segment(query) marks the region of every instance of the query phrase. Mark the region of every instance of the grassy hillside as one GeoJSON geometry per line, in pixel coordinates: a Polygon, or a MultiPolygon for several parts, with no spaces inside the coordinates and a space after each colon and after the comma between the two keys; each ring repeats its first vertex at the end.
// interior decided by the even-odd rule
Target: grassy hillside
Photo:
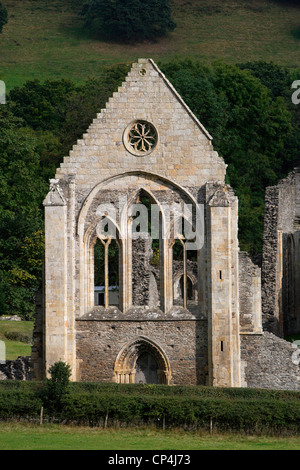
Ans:
{"type": "Polygon", "coordinates": [[[6,360],[12,360],[17,359],[18,356],[30,356],[31,352],[31,346],[26,338],[32,338],[33,326],[33,322],[29,321],[0,321],[0,340],[5,342],[6,352],[6,360]]]}
{"type": "Polygon", "coordinates": [[[30,79],[37,78],[41,79],[68,78],[80,82],[91,76],[100,74],[104,66],[114,63],[135,61],[139,57],[151,57],[157,61],[168,61],[176,56],[181,57],[192,57],[209,61],[221,58],[231,63],[259,60],[270,61],[291,67],[300,67],[299,47],[300,43],[300,7],[277,0],[251,0],[247,2],[243,0],[172,0],[173,17],[178,27],[165,38],[156,43],[148,42],[130,45],[102,42],[90,37],[88,31],[83,30],[81,18],[77,15],[83,1],[79,0],[3,0],[9,12],[9,20],[0,37],[0,79],[5,81],[8,90],[30,79]]]}

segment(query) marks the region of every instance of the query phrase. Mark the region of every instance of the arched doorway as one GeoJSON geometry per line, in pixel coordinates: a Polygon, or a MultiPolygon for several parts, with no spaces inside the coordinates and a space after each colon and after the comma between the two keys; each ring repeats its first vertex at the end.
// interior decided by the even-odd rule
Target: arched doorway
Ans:
{"type": "Polygon", "coordinates": [[[135,369],[136,369],[135,378],[135,383],[154,384],[158,384],[158,366],[157,362],[155,358],[152,354],[148,352],[143,352],[137,359],[135,369]]]}
{"type": "Polygon", "coordinates": [[[114,380],[118,383],[144,383],[165,384],[169,384],[171,377],[171,371],[169,362],[166,355],[161,347],[148,338],[142,337],[137,337],[137,338],[124,345],[117,357],[114,369],[114,380]]]}

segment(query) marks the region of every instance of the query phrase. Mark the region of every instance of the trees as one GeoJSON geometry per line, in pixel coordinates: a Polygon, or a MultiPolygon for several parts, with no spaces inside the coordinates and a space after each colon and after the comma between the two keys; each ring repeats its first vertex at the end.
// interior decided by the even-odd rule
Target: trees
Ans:
{"type": "Polygon", "coordinates": [[[34,298],[35,292],[40,283],[43,252],[43,217],[41,207],[42,199],[46,191],[47,186],[39,174],[39,157],[36,151],[36,141],[27,129],[22,126],[22,122],[18,119],[5,107],[0,107],[0,234],[0,290],[6,294],[0,296],[0,314],[17,314],[28,319],[34,317],[34,298]]]}
{"type": "Polygon", "coordinates": [[[286,176],[287,172],[291,170],[294,166],[299,165],[300,157],[300,106],[293,103],[291,99],[291,92],[292,94],[291,84],[299,78],[299,72],[297,69],[291,70],[273,63],[267,63],[261,61],[257,62],[248,62],[244,64],[239,64],[239,68],[249,70],[253,76],[257,77],[267,88],[270,91],[272,98],[281,97],[284,101],[286,109],[291,113],[291,117],[292,131],[287,136],[284,143],[284,147],[278,152],[277,160],[281,162],[281,172],[277,174],[281,178],[286,176]]]}
{"type": "Polygon", "coordinates": [[[164,36],[168,31],[172,31],[177,27],[171,17],[171,8],[168,0],[90,0],[84,4],[81,13],[85,21],[85,25],[99,35],[101,38],[126,41],[151,40],[164,36]]]}
{"type": "Polygon", "coordinates": [[[0,3],[0,33],[2,32],[3,26],[7,23],[8,19],[8,13],[6,7],[0,3]]]}
{"type": "Polygon", "coordinates": [[[241,249],[245,250],[253,254],[261,253],[264,212],[264,193],[266,186],[277,184],[278,179],[282,176],[285,164],[284,147],[292,136],[291,115],[282,96],[273,96],[269,89],[265,87],[259,79],[255,77],[247,70],[242,70],[238,67],[218,62],[209,67],[193,61],[187,60],[172,62],[161,67],[179,93],[214,138],[213,142],[216,149],[228,165],[227,174],[227,181],[234,189],[239,199],[239,237],[241,249]]]}

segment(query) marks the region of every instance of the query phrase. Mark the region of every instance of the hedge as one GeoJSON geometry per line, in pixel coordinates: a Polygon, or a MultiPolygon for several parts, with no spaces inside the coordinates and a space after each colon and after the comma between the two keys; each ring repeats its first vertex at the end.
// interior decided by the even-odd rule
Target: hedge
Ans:
{"type": "Polygon", "coordinates": [[[140,384],[125,384],[103,383],[81,382],[74,382],[70,384],[72,390],[78,392],[124,394],[163,396],[178,396],[222,398],[235,399],[235,398],[248,399],[287,400],[300,400],[300,392],[296,391],[280,390],[274,390],[247,388],[227,388],[200,386],[176,386],[162,385],[140,384]]]}
{"type": "Polygon", "coordinates": [[[64,400],[63,417],[69,421],[75,420],[79,424],[101,425],[105,420],[110,423],[124,423],[128,425],[149,424],[164,424],[165,426],[174,427],[207,428],[211,423],[220,430],[243,430],[252,431],[260,429],[276,431],[291,430],[297,434],[300,430],[300,405],[299,401],[274,400],[274,401],[254,399],[249,400],[235,399],[169,396],[145,396],[114,394],[101,394],[78,393],[68,395],[64,400]]]}
{"type": "Polygon", "coordinates": [[[19,419],[26,419],[31,420],[36,418],[39,416],[41,408],[43,404],[41,400],[37,394],[33,393],[27,393],[23,391],[16,390],[14,391],[0,391],[0,420],[19,419]]]}
{"type": "Polygon", "coordinates": [[[280,433],[287,432],[299,435],[300,427],[300,392],[291,392],[248,389],[225,389],[205,387],[176,387],[106,384],[70,384],[67,394],[62,398],[60,410],[54,414],[43,400],[43,383],[5,381],[0,384],[0,420],[16,419],[39,420],[42,405],[44,407],[44,420],[95,426],[128,425],[128,426],[151,425],[165,427],[182,427],[188,429],[208,429],[212,426],[219,431],[272,432],[280,433]]]}

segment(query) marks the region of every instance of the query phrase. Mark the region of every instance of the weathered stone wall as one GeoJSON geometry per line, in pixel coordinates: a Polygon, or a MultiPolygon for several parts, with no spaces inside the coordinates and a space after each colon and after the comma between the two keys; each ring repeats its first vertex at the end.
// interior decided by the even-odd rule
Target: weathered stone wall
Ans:
{"type": "Polygon", "coordinates": [[[262,271],[262,301],[263,323],[263,328],[280,336],[284,335],[283,326],[283,319],[284,315],[282,302],[285,295],[282,290],[286,284],[283,278],[286,274],[284,268],[286,249],[285,242],[287,239],[286,235],[294,232],[299,229],[299,214],[300,176],[299,169],[295,168],[287,177],[279,182],[277,186],[266,188],[265,203],[265,212],[263,242],[262,271]]]}
{"type": "Polygon", "coordinates": [[[152,253],[151,244],[152,239],[146,239],[138,238],[132,241],[132,279],[133,301],[133,305],[140,306],[145,305],[149,305],[150,299],[150,267],[151,269],[150,261],[152,253]]]}
{"type": "Polygon", "coordinates": [[[293,355],[297,349],[294,345],[280,338],[269,332],[264,332],[263,334],[253,335],[241,334],[241,356],[244,366],[245,379],[247,387],[254,388],[278,389],[287,390],[300,390],[300,365],[293,362],[293,355]]]}
{"type": "MultiPolygon", "coordinates": [[[[132,340],[141,336],[148,338],[163,348],[169,360],[172,375],[170,384],[182,385],[187,384],[197,384],[206,385],[208,369],[207,344],[207,320],[196,320],[179,309],[174,315],[164,319],[159,311],[150,310],[143,312],[136,309],[124,316],[115,310],[115,320],[100,320],[96,308],[94,313],[89,315],[86,319],[82,318],[76,321],[77,356],[79,360],[80,376],[79,381],[112,382],[114,378],[114,367],[117,356],[124,345],[132,340]]],[[[108,316],[113,315],[113,309],[108,316]]]]}
{"type": "Polygon", "coordinates": [[[278,278],[277,269],[279,256],[278,249],[278,235],[277,231],[278,223],[279,199],[279,191],[278,187],[266,188],[265,201],[265,213],[264,224],[263,245],[262,268],[262,304],[263,326],[274,332],[279,332],[278,325],[278,318],[279,316],[277,304],[278,300],[278,278]]]}
{"type": "Polygon", "coordinates": [[[240,332],[261,332],[261,269],[253,263],[246,252],[239,252],[239,298],[240,320],[240,332]]]}
{"type": "Polygon", "coordinates": [[[207,264],[206,280],[208,301],[207,305],[208,309],[209,365],[209,375],[210,379],[209,386],[241,386],[239,333],[240,329],[239,318],[238,291],[238,250],[237,227],[237,199],[231,187],[225,185],[213,188],[214,185],[207,185],[207,190],[210,195],[207,211],[207,238],[206,242],[207,264]]]}
{"type": "Polygon", "coordinates": [[[210,135],[185,104],[169,82],[151,59],[141,59],[138,63],[134,64],[125,81],[109,100],[105,109],[102,109],[81,139],[77,143],[57,171],[56,177],[61,180],[69,175],[74,175],[76,179],[76,191],[81,191],[86,195],[100,180],[136,169],[158,174],[175,181],[185,186],[200,186],[209,181],[224,181],[226,167],[224,162],[213,149],[210,135]],[[141,119],[151,122],[156,128],[158,132],[158,143],[151,154],[137,157],[128,152],[123,143],[125,129],[134,119],[141,119]]]}
{"type": "Polygon", "coordinates": [[[16,360],[8,360],[3,364],[0,363],[0,380],[28,380],[32,379],[31,361],[31,357],[23,357],[19,356],[16,360]]]}

